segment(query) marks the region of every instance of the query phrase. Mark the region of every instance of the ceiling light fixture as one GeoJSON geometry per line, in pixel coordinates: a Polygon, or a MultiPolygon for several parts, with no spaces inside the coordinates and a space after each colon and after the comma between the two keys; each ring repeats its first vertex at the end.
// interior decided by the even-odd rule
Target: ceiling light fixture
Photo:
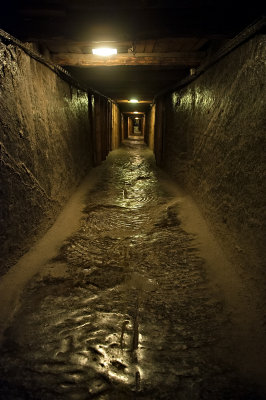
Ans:
{"type": "Polygon", "coordinates": [[[140,113],[136,111],[132,113],[137,114],[140,113]]]}
{"type": "Polygon", "coordinates": [[[130,99],[129,102],[132,103],[137,103],[140,102],[136,99],[130,99]]]}
{"type": "Polygon", "coordinates": [[[92,49],[92,53],[95,55],[103,56],[107,57],[105,56],[110,56],[116,54],[117,54],[117,49],[115,48],[95,48],[97,49],[92,49]]]}

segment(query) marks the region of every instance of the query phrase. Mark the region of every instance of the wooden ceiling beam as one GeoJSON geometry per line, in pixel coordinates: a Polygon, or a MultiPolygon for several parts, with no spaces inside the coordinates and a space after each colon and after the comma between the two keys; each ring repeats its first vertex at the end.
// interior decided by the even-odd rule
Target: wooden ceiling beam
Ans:
{"type": "Polygon", "coordinates": [[[156,42],[156,40],[147,40],[146,43],[145,48],[145,52],[150,53],[152,53],[156,42]]]}
{"type": "Polygon", "coordinates": [[[151,66],[155,65],[166,66],[198,66],[204,57],[205,53],[203,52],[178,52],[176,53],[137,53],[133,55],[126,53],[119,54],[108,57],[95,56],[91,54],[67,53],[56,53],[52,55],[52,61],[57,64],[65,66],[93,67],[96,66],[117,66],[126,65],[130,66],[147,65],[151,66]]]}
{"type": "Polygon", "coordinates": [[[123,114],[127,114],[131,115],[140,116],[145,115],[145,112],[140,112],[134,113],[136,112],[123,111],[123,114]]]}
{"type": "Polygon", "coordinates": [[[118,103],[124,103],[134,106],[132,105],[137,106],[139,104],[149,104],[153,102],[153,100],[141,100],[137,103],[131,103],[126,99],[119,99],[115,101],[118,103]]]}

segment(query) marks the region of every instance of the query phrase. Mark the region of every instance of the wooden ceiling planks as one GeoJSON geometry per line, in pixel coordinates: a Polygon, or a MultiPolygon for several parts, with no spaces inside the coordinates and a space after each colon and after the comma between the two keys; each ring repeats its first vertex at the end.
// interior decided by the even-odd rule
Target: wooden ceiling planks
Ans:
{"type": "Polygon", "coordinates": [[[94,87],[113,98],[126,99],[131,95],[141,98],[151,99],[155,93],[185,77],[189,72],[189,68],[199,66],[204,56],[204,51],[220,48],[221,41],[228,40],[260,16],[261,10],[253,3],[246,6],[243,2],[240,9],[227,1],[215,3],[211,0],[142,0],[137,1],[127,0],[26,0],[22,2],[12,2],[5,4],[9,10],[9,15],[1,11],[1,27],[22,41],[33,42],[48,57],[47,48],[53,61],[69,69],[77,79],[83,81],[89,87],[94,87]],[[92,48],[105,45],[117,47],[119,55],[109,59],[96,58],[91,54],[92,48]],[[129,50],[134,44],[135,57],[129,50]]]}
{"type": "Polygon", "coordinates": [[[52,55],[52,59],[56,64],[66,66],[78,66],[82,67],[105,66],[137,66],[141,65],[148,66],[152,66],[156,65],[163,66],[180,66],[187,67],[198,66],[206,53],[200,52],[177,52],[175,53],[137,53],[133,55],[127,53],[115,55],[108,57],[95,56],[91,54],[69,53],[56,53],[52,55]]]}

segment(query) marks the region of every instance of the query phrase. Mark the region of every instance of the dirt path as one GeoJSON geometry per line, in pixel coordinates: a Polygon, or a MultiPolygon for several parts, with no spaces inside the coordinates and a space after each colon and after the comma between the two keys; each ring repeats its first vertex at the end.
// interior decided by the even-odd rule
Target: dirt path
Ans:
{"type": "MultiPolygon", "coordinates": [[[[256,400],[265,398],[259,385],[264,375],[263,363],[255,369],[256,362],[261,361],[258,349],[250,348],[249,335],[257,318],[253,313],[251,302],[243,297],[243,285],[237,274],[227,262],[192,200],[172,183],[155,166],[152,154],[143,144],[131,141],[118,150],[111,153],[106,162],[96,169],[93,184],[84,183],[71,207],[61,215],[61,224],[44,241],[46,247],[38,247],[28,256],[5,278],[10,288],[12,280],[18,283],[13,292],[17,299],[27,281],[11,323],[3,336],[0,365],[1,378],[0,399],[78,399],[118,400],[143,399],[165,399],[256,400]],[[247,333],[241,335],[245,304],[252,308],[246,316],[247,333]],[[28,262],[30,272],[25,275],[21,272],[28,262]],[[239,364],[246,360],[245,369],[239,364]]],[[[10,291],[6,291],[2,304],[8,304],[11,311],[10,291]]],[[[259,331],[254,328],[252,340],[259,337],[259,331]]]]}

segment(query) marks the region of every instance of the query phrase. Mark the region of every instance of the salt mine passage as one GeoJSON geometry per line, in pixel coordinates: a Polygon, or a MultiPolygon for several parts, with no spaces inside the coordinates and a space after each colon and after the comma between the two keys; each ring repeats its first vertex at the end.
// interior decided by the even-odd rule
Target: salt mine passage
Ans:
{"type": "Polygon", "coordinates": [[[265,184],[266,15],[265,2],[254,1],[244,2],[199,0],[25,0],[4,2],[0,14],[0,400],[266,400],[266,279],[265,256],[266,231],[265,184]]]}
{"type": "Polygon", "coordinates": [[[2,339],[0,364],[1,378],[1,399],[117,399],[217,399],[262,399],[255,386],[240,374],[234,363],[234,327],[222,298],[210,284],[205,262],[200,253],[196,235],[188,232],[182,219],[182,194],[176,195],[167,178],[155,164],[153,155],[138,135],[124,141],[120,148],[110,153],[106,161],[96,169],[97,177],[94,187],[86,193],[82,216],[77,230],[63,242],[55,257],[48,261],[26,286],[21,297],[20,306],[2,339]]]}

